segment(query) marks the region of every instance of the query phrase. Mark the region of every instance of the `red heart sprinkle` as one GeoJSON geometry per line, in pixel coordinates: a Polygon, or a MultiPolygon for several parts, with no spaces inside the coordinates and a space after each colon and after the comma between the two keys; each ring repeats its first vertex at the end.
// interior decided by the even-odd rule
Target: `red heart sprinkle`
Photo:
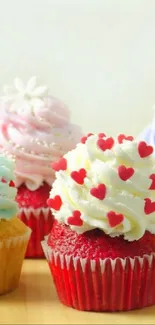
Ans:
{"type": "Polygon", "coordinates": [[[63,156],[59,161],[52,163],[52,167],[54,171],[66,170],[67,168],[67,161],[63,156]]]}
{"type": "Polygon", "coordinates": [[[111,212],[108,212],[107,216],[108,218],[109,224],[111,228],[115,227],[122,223],[124,219],[124,216],[122,214],[118,214],[113,211],[109,211],[111,212]]]}
{"type": "Polygon", "coordinates": [[[51,208],[57,211],[59,211],[62,205],[62,201],[60,196],[58,195],[57,195],[53,198],[49,198],[47,201],[47,205],[51,208]]]}
{"type": "Polygon", "coordinates": [[[98,147],[103,151],[105,151],[109,149],[109,150],[113,147],[114,143],[114,139],[111,137],[110,137],[106,139],[99,138],[97,142],[98,147]]]}
{"type": "Polygon", "coordinates": [[[82,137],[81,139],[81,143],[85,144],[89,136],[90,138],[90,136],[94,134],[92,133],[88,133],[87,136],[82,137]]]}
{"type": "Polygon", "coordinates": [[[84,144],[85,144],[87,140],[87,136],[85,136],[81,138],[80,142],[84,144]]]}
{"type": "Polygon", "coordinates": [[[1,127],[2,128],[2,132],[6,133],[8,128],[8,125],[5,123],[3,123],[1,127]]]}
{"type": "Polygon", "coordinates": [[[120,144],[123,143],[124,140],[133,141],[134,140],[133,136],[125,136],[124,134],[120,134],[118,137],[118,141],[120,144]]]}
{"type": "Polygon", "coordinates": [[[81,185],[84,184],[84,180],[86,176],[86,170],[83,168],[78,171],[72,171],[71,174],[71,178],[77,183],[81,185]]]}
{"type": "Polygon", "coordinates": [[[15,187],[15,183],[11,180],[9,184],[10,187],[15,187]]]}
{"type": "Polygon", "coordinates": [[[144,158],[152,154],[153,152],[153,147],[149,145],[146,145],[148,144],[144,141],[140,141],[142,142],[139,142],[138,147],[138,151],[141,158],[144,158]]]}
{"type": "Polygon", "coordinates": [[[125,181],[132,177],[134,173],[134,169],[129,167],[128,169],[126,166],[122,165],[118,167],[118,173],[120,178],[124,181],[125,181]]]}
{"type": "Polygon", "coordinates": [[[149,189],[151,190],[155,190],[155,174],[151,174],[149,178],[152,180],[152,183],[149,189]]]}
{"type": "Polygon", "coordinates": [[[74,211],[72,216],[68,217],[67,221],[69,225],[76,226],[82,226],[83,224],[83,220],[79,217],[81,217],[81,212],[77,210],[75,211],[74,211]]]}
{"type": "Polygon", "coordinates": [[[99,133],[98,136],[99,138],[103,138],[107,136],[106,135],[105,133],[99,133]]]}
{"type": "Polygon", "coordinates": [[[105,198],[106,194],[106,188],[105,184],[99,184],[98,186],[91,189],[90,191],[91,195],[95,197],[100,200],[103,200],[105,198]]]}
{"type": "Polygon", "coordinates": [[[155,212],[155,202],[153,202],[148,198],[145,199],[145,203],[144,210],[145,214],[150,214],[154,212],[155,212]]]}
{"type": "Polygon", "coordinates": [[[2,183],[7,183],[7,182],[3,177],[1,180],[2,183]]]}

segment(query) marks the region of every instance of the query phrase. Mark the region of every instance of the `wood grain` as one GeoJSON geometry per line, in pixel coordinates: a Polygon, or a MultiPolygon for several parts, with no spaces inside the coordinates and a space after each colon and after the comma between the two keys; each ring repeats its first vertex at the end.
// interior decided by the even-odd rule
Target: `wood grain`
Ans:
{"type": "Polygon", "coordinates": [[[100,313],[80,312],[64,306],[58,301],[51,277],[48,267],[47,262],[43,260],[25,260],[19,288],[10,294],[0,297],[0,324],[155,324],[155,307],[151,307],[141,310],[123,313],[100,313]]]}

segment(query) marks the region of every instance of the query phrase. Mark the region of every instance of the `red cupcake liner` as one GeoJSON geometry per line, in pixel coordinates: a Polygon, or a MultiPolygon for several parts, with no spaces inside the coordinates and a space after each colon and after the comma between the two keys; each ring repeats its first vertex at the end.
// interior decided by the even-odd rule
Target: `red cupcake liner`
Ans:
{"type": "Polygon", "coordinates": [[[54,252],[47,244],[47,239],[41,243],[50,268],[57,291],[60,301],[67,306],[80,310],[95,311],[126,311],[134,309],[138,309],[155,304],[155,254],[145,255],[143,257],[127,258],[124,259],[118,258],[114,260],[108,258],[104,260],[96,260],[84,259],[77,257],[71,257],[54,252]]]}
{"type": "Polygon", "coordinates": [[[37,209],[29,208],[22,208],[24,209],[20,209],[19,217],[32,231],[25,257],[30,258],[43,258],[45,257],[42,249],[41,242],[44,238],[51,230],[53,222],[53,217],[50,209],[48,208],[41,208],[37,209]]]}

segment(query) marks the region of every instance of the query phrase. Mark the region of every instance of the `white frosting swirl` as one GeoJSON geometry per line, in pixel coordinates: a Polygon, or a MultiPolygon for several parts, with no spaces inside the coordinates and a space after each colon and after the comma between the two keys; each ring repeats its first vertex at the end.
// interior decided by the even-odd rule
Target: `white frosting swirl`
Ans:
{"type": "Polygon", "coordinates": [[[30,79],[25,88],[20,78],[15,80],[15,90],[5,86],[5,96],[1,97],[0,118],[0,151],[12,157],[16,160],[16,168],[15,172],[16,176],[16,186],[20,186],[23,182],[31,190],[36,190],[44,181],[51,185],[55,177],[53,170],[51,168],[51,162],[57,160],[69,150],[73,149],[81,136],[81,129],[77,126],[70,123],[69,118],[69,110],[61,101],[48,95],[47,88],[43,86],[39,87],[36,86],[36,78],[34,77],[30,79]]]}
{"type": "Polygon", "coordinates": [[[69,224],[72,229],[79,233],[81,233],[95,228],[99,228],[112,237],[123,235],[126,240],[130,241],[137,240],[143,236],[146,230],[155,233],[155,212],[148,214],[145,213],[145,197],[155,201],[155,190],[149,190],[152,183],[150,177],[155,171],[155,162],[151,154],[147,157],[141,157],[138,150],[138,143],[135,141],[129,141],[125,140],[120,144],[116,140],[111,150],[101,150],[97,144],[98,139],[97,135],[91,135],[87,140],[85,144],[78,144],[76,148],[64,156],[67,161],[67,170],[56,172],[56,180],[53,185],[50,195],[49,203],[57,196],[61,196],[62,204],[58,211],[52,208],[52,212],[57,220],[64,223],[69,224]],[[72,171],[78,171],[83,167],[86,172],[86,176],[82,185],[78,184],[71,176],[72,171]],[[99,199],[91,194],[91,189],[99,187],[99,184],[104,184],[106,188],[106,193],[104,199],[99,199]],[[119,175],[118,171],[121,165],[127,168],[133,168],[132,175],[127,180],[123,180],[119,175]],[[117,226],[111,225],[107,214],[112,211],[124,219],[117,226]],[[82,225],[74,225],[69,223],[69,218],[78,210],[81,214],[82,225]]]}

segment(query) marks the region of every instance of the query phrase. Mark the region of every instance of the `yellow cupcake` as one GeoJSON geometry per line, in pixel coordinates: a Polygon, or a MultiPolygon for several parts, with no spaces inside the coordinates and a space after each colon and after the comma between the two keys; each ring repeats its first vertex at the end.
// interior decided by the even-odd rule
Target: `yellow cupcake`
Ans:
{"type": "Polygon", "coordinates": [[[8,160],[6,157],[0,155],[0,295],[8,292],[13,290],[18,287],[21,270],[22,264],[25,254],[29,238],[31,232],[29,228],[25,226],[23,222],[22,222],[17,218],[18,214],[18,207],[15,201],[16,191],[15,187],[13,185],[12,179],[14,178],[13,169],[13,162],[8,160]]]}

